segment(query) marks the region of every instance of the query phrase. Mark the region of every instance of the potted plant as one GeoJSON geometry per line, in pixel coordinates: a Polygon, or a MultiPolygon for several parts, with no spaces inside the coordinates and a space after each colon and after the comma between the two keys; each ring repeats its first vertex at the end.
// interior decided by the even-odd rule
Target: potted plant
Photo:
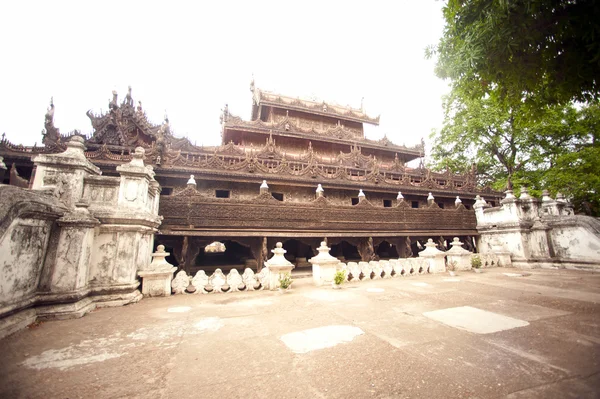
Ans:
{"type": "Polygon", "coordinates": [[[333,283],[333,288],[338,289],[340,289],[342,284],[346,279],[346,274],[344,270],[339,270],[335,272],[333,283]]]}
{"type": "Polygon", "coordinates": [[[279,291],[288,291],[293,281],[290,273],[286,273],[279,276],[279,291]]]}
{"type": "Polygon", "coordinates": [[[471,258],[471,265],[473,269],[476,273],[481,273],[481,269],[482,263],[481,258],[477,255],[473,255],[471,258]]]}
{"type": "Polygon", "coordinates": [[[455,261],[448,262],[447,267],[448,267],[448,271],[450,275],[451,276],[455,276],[458,268],[458,262],[454,260],[455,261]]]}

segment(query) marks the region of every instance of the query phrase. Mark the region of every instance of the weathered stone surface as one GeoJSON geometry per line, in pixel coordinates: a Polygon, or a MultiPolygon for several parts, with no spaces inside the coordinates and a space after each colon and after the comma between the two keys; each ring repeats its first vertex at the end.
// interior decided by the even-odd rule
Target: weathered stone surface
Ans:
{"type": "Polygon", "coordinates": [[[209,284],[212,288],[212,292],[218,293],[225,292],[226,290],[224,291],[224,286],[226,286],[227,282],[227,280],[221,269],[216,269],[214,273],[209,277],[209,284]]]}
{"type": "Polygon", "coordinates": [[[356,262],[348,262],[347,266],[350,274],[350,281],[360,281],[360,275],[361,271],[358,263],[356,262]]]}
{"type": "Polygon", "coordinates": [[[471,270],[471,257],[472,253],[462,248],[464,244],[459,241],[458,237],[454,237],[453,241],[451,243],[451,247],[446,253],[447,264],[449,269],[454,271],[465,270],[471,270]]]}
{"type": "Polygon", "coordinates": [[[340,260],[330,255],[329,252],[330,248],[328,248],[325,241],[323,241],[318,249],[319,253],[320,254],[308,260],[312,265],[314,283],[318,286],[332,284],[334,280],[334,276],[336,272],[340,267],[340,260]]]}
{"type": "Polygon", "coordinates": [[[444,259],[445,253],[437,249],[435,244],[432,239],[428,239],[427,243],[425,245],[425,250],[419,252],[419,257],[427,259],[428,263],[428,268],[423,272],[438,273],[445,272],[446,268],[444,259]]]}
{"type": "Polygon", "coordinates": [[[518,199],[508,190],[499,207],[487,209],[483,200],[475,204],[477,223],[477,228],[481,235],[479,246],[482,255],[493,254],[497,256],[496,264],[507,267],[513,265],[523,268],[547,267],[600,269],[600,222],[594,218],[572,214],[572,209],[561,195],[554,201],[546,192],[541,201],[530,196],[526,190],[522,190],[522,195],[518,199]]]}
{"type": "Polygon", "coordinates": [[[191,283],[196,289],[196,293],[202,293],[207,294],[208,292],[205,288],[209,283],[209,279],[204,270],[199,270],[193,278],[191,283]]]}
{"type": "Polygon", "coordinates": [[[278,242],[275,247],[271,252],[274,254],[272,258],[265,262],[265,266],[268,272],[268,288],[275,291],[279,286],[279,281],[284,274],[290,273],[294,266],[293,264],[285,259],[284,255],[287,251],[283,247],[282,243],[278,242]]]}
{"type": "Polygon", "coordinates": [[[175,294],[183,294],[188,286],[190,282],[188,276],[184,270],[178,271],[175,277],[172,281],[171,284],[172,292],[175,294]]]}
{"type": "Polygon", "coordinates": [[[138,276],[142,277],[142,294],[145,296],[167,296],[171,295],[171,282],[173,278],[173,273],[178,269],[166,261],[166,257],[171,254],[164,251],[164,245],[159,245],[156,252],[152,254],[153,259],[150,265],[144,270],[138,271],[138,276]]]}
{"type": "Polygon", "coordinates": [[[15,312],[35,305],[38,300],[38,287],[44,271],[43,266],[44,260],[52,235],[52,228],[53,222],[62,216],[68,209],[55,197],[36,191],[0,184],[0,257],[0,320],[7,315],[12,314],[9,320],[0,323],[0,336],[7,335],[24,325],[25,321],[32,321],[32,312],[25,310],[22,316],[15,312]]]}
{"type": "Polygon", "coordinates": [[[229,292],[234,292],[242,290],[245,288],[242,277],[236,269],[234,267],[227,276],[227,284],[228,284],[230,288],[229,292]]]}
{"type": "Polygon", "coordinates": [[[260,286],[260,282],[252,269],[248,268],[246,268],[242,276],[247,291],[252,291],[263,288],[260,286]]]}

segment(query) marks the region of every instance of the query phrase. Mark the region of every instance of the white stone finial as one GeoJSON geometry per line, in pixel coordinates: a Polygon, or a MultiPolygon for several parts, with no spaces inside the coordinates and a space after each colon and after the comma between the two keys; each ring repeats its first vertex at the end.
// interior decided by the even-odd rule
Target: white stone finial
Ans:
{"type": "Polygon", "coordinates": [[[190,175],[190,177],[188,181],[187,180],[187,185],[192,185],[196,186],[196,182],[194,176],[195,175],[190,175]]]}
{"type": "Polygon", "coordinates": [[[359,192],[358,197],[365,197],[365,195],[362,189],[359,189],[359,192]]]}
{"type": "Polygon", "coordinates": [[[323,189],[321,184],[318,184],[316,191],[317,193],[321,193],[324,192],[324,189],[323,189]]]}
{"type": "Polygon", "coordinates": [[[460,200],[459,196],[456,196],[455,205],[457,206],[462,203],[461,198],[460,200]]]}
{"type": "Polygon", "coordinates": [[[399,191],[397,196],[397,200],[401,200],[405,198],[404,197],[401,192],[402,191],[399,191]]]}
{"type": "Polygon", "coordinates": [[[264,179],[260,187],[262,189],[267,189],[269,188],[267,184],[267,181],[265,180],[264,179]]]}
{"type": "Polygon", "coordinates": [[[505,199],[512,199],[517,198],[514,195],[512,190],[506,190],[505,195],[505,199]]]}
{"type": "Polygon", "coordinates": [[[548,190],[543,190],[542,195],[542,200],[543,202],[547,202],[552,201],[552,199],[549,195],[549,194],[548,190]]]}
{"type": "Polygon", "coordinates": [[[521,190],[521,194],[519,198],[519,199],[524,200],[533,198],[529,195],[529,193],[527,187],[522,187],[521,190]]]}
{"type": "Polygon", "coordinates": [[[567,202],[563,194],[559,192],[558,191],[556,195],[556,199],[558,202],[562,202],[566,203],[567,202]]]}
{"type": "Polygon", "coordinates": [[[152,259],[153,258],[148,270],[157,271],[161,270],[174,271],[174,266],[169,263],[165,258],[171,254],[169,252],[165,252],[165,245],[158,245],[155,253],[151,254],[152,259]]]}
{"type": "Polygon", "coordinates": [[[434,199],[434,198],[431,192],[429,192],[427,199],[429,201],[433,201],[434,199]]]}

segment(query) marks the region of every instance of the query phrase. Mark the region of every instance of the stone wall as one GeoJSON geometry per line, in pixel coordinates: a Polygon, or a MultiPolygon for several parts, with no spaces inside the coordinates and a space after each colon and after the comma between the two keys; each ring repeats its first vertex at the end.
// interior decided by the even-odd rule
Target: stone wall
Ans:
{"type": "Polygon", "coordinates": [[[137,271],[150,263],[154,234],[160,224],[158,213],[159,187],[151,167],[143,164],[144,149],[138,147],[130,163],[117,167],[120,177],[103,177],[98,169],[85,158],[83,138],[74,135],[63,153],[36,156],[33,160],[36,167],[31,190],[12,186],[0,185],[0,283],[0,338],[36,320],[79,317],[98,306],[116,306],[138,301],[142,296],[138,288],[137,271]]]}
{"type": "Polygon", "coordinates": [[[600,222],[595,218],[573,214],[572,208],[560,193],[554,200],[545,192],[541,200],[531,197],[525,188],[518,199],[508,190],[499,207],[489,208],[484,199],[479,198],[474,206],[477,220],[477,229],[480,234],[478,250],[483,254],[504,251],[510,253],[512,264],[521,268],[574,268],[600,271],[600,222]]]}

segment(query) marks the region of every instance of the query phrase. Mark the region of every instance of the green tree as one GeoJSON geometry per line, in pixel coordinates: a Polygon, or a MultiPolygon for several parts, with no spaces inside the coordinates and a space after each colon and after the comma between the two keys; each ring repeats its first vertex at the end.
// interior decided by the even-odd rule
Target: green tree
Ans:
{"type": "Polygon", "coordinates": [[[445,122],[442,130],[432,135],[434,142],[432,154],[436,169],[466,170],[475,165],[481,182],[496,188],[530,186],[537,195],[545,188],[554,193],[561,191],[583,212],[600,215],[600,148],[600,23],[600,2],[576,0],[448,0],[443,12],[446,22],[444,34],[438,45],[427,49],[426,56],[437,56],[436,74],[443,79],[450,79],[452,91],[444,100],[445,122]]]}
{"type": "Polygon", "coordinates": [[[591,0],[449,0],[443,10],[446,23],[443,37],[437,46],[428,48],[428,56],[436,54],[438,59],[436,74],[443,78],[449,78],[456,84],[469,86],[473,83],[495,90],[514,101],[525,100],[540,104],[595,101],[600,97],[600,2],[591,0]]]}
{"type": "Polygon", "coordinates": [[[441,131],[432,133],[433,145],[432,150],[433,168],[463,171],[475,165],[479,179],[479,183],[489,185],[498,190],[502,190],[508,187],[518,190],[523,186],[528,186],[538,196],[544,188],[554,194],[561,192],[566,194],[580,210],[587,213],[598,214],[600,194],[600,105],[596,103],[582,107],[554,105],[533,111],[527,103],[513,104],[494,90],[485,96],[477,97],[455,88],[444,100],[445,120],[441,131]]]}

